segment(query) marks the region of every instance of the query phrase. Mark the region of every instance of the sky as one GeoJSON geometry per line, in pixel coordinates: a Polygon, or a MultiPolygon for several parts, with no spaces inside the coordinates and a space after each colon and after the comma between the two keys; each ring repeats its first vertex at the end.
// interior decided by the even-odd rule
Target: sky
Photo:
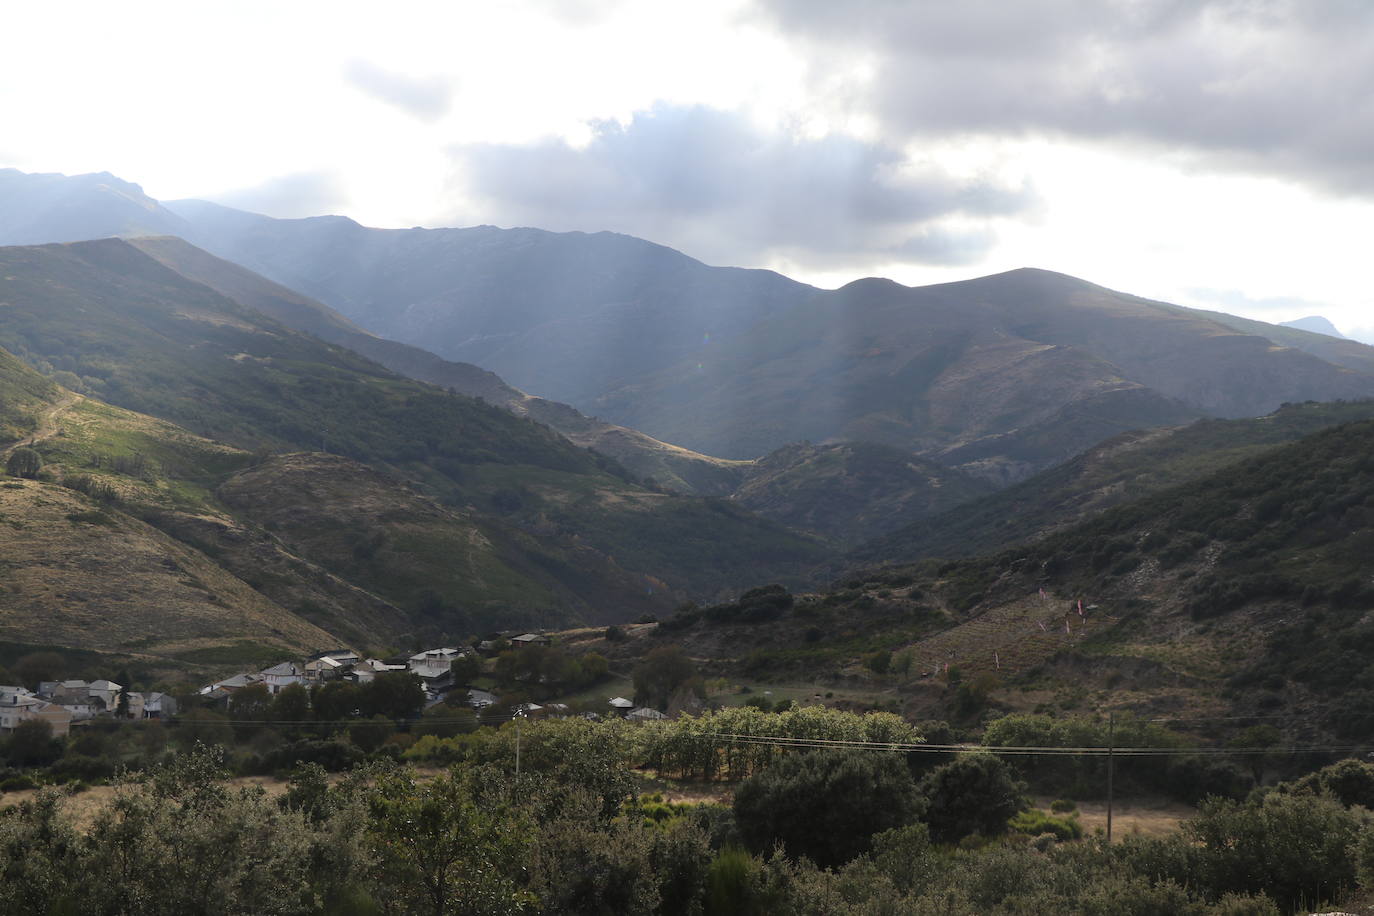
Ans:
{"type": "Polygon", "coordinates": [[[498,2],[198,2],[80,3],[48,0],[6,8],[7,49],[0,57],[0,165],[32,172],[114,172],[162,201],[195,196],[283,218],[339,212],[369,226],[517,226],[628,233],[668,245],[709,263],[768,268],[826,287],[873,275],[912,285],[963,279],[1028,265],[1059,271],[1131,293],[1275,322],[1322,314],[1347,334],[1374,342],[1374,299],[1367,268],[1374,217],[1374,8],[1369,0],[635,0],[502,0],[498,2]]]}

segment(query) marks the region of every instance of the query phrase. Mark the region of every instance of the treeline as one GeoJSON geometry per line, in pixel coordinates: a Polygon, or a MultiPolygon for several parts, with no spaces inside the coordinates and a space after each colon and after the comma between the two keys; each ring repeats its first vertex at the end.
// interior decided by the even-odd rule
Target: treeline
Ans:
{"type": "MultiPolygon", "coordinates": [[[[333,782],[319,766],[302,766],[278,799],[257,787],[231,788],[221,753],[202,747],[118,784],[111,802],[82,816],[54,789],[0,812],[0,908],[6,914],[393,914],[945,914],[1080,913],[1121,914],[1278,914],[1340,901],[1359,889],[1374,888],[1374,826],[1363,806],[1374,802],[1374,766],[1352,760],[1240,801],[1211,799],[1175,836],[1061,842],[1053,825],[1074,819],[1027,812],[1021,786],[1001,760],[989,754],[964,754],[917,777],[896,752],[792,749],[740,784],[732,807],[635,800],[638,779],[628,768],[643,730],[624,724],[564,720],[485,730],[461,744],[463,761],[430,779],[388,761],[375,761],[333,782]]],[[[863,719],[841,715],[827,720],[851,728],[863,719]]]]}

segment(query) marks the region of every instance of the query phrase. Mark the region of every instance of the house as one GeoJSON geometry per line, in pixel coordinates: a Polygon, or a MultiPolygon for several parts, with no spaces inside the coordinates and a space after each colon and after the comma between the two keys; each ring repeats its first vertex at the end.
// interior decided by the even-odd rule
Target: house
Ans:
{"type": "Polygon", "coordinates": [[[134,719],[142,719],[146,702],[146,698],[144,694],[137,692],[127,691],[125,695],[127,699],[127,710],[125,714],[127,718],[134,719]]]}
{"type": "Polygon", "coordinates": [[[58,704],[71,713],[73,722],[84,722],[95,718],[97,714],[104,711],[103,709],[87,701],[88,702],[71,702],[58,704]]]}
{"type": "Polygon", "coordinates": [[[511,638],[511,645],[516,648],[521,648],[533,646],[546,646],[550,645],[551,641],[549,637],[541,634],[527,633],[511,638]]]}
{"type": "Polygon", "coordinates": [[[168,694],[157,692],[151,692],[144,697],[142,716],[146,719],[159,719],[176,715],[177,705],[175,698],[168,694]]]}
{"type": "Polygon", "coordinates": [[[362,659],[358,654],[350,650],[341,649],[325,652],[321,652],[311,656],[312,660],[316,660],[326,658],[332,659],[344,667],[349,667],[358,664],[362,659]]]}
{"type": "Polygon", "coordinates": [[[208,699],[215,699],[225,696],[234,691],[255,683],[261,682],[264,678],[259,674],[239,674],[204,687],[198,693],[208,699]],[[219,696],[214,696],[217,692],[219,696]]]}
{"type": "Polygon", "coordinates": [[[48,723],[51,728],[53,737],[63,737],[69,734],[73,720],[71,712],[64,707],[57,704],[45,702],[42,706],[35,710],[31,717],[48,723]]]}
{"type": "Polygon", "coordinates": [[[496,695],[487,691],[474,688],[468,690],[467,701],[469,706],[476,710],[481,710],[494,704],[497,700],[496,695]]]}
{"type": "Polygon", "coordinates": [[[615,697],[608,701],[608,705],[612,708],[612,712],[617,715],[624,716],[630,711],[635,708],[635,704],[630,700],[620,697],[615,697]]]}
{"type": "Polygon", "coordinates": [[[101,679],[90,683],[87,689],[87,694],[91,701],[91,705],[113,711],[117,706],[119,694],[125,690],[123,686],[105,679],[101,679]]]}
{"type": "Polygon", "coordinates": [[[60,705],[46,701],[25,691],[25,694],[7,693],[0,697],[0,733],[12,732],[22,722],[33,719],[49,722],[54,738],[69,735],[72,718],[71,712],[60,705]]]}
{"type": "Polygon", "coordinates": [[[90,696],[90,684],[84,680],[73,679],[63,681],[57,684],[51,695],[51,700],[60,704],[73,703],[86,704],[90,696]]]}
{"type": "Polygon", "coordinates": [[[379,674],[409,670],[407,665],[395,664],[389,664],[375,658],[370,658],[354,666],[348,676],[360,684],[370,683],[379,674]]]}
{"type": "Polygon", "coordinates": [[[319,682],[339,677],[346,669],[345,664],[331,656],[322,656],[307,662],[304,666],[304,675],[307,680],[314,682],[319,682]]]}
{"type": "Polygon", "coordinates": [[[659,710],[648,707],[640,707],[631,710],[626,716],[627,720],[644,722],[645,721],[652,721],[665,720],[669,717],[659,710]]]}
{"type": "Polygon", "coordinates": [[[408,667],[411,672],[425,679],[437,678],[449,674],[454,661],[462,658],[466,655],[462,650],[455,648],[439,648],[422,652],[410,657],[408,661],[408,667]]]}
{"type": "Polygon", "coordinates": [[[277,694],[284,688],[293,684],[302,684],[306,678],[304,670],[293,662],[284,662],[260,672],[260,678],[266,685],[271,694],[277,694]]]}

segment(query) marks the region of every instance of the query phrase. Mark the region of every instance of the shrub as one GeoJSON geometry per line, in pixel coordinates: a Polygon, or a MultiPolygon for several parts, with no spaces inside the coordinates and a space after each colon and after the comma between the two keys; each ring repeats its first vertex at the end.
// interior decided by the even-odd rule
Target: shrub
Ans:
{"type": "Polygon", "coordinates": [[[926,818],[933,841],[944,843],[956,843],[969,835],[995,836],[1006,832],[1010,818],[1026,807],[1023,784],[1013,778],[1010,768],[1001,759],[990,754],[966,754],[930,772],[921,782],[920,789],[929,804],[926,818]]]}
{"type": "Polygon", "coordinates": [[[838,866],[868,851],[873,834],[917,821],[925,806],[900,756],[885,753],[821,751],[787,756],[742,784],[736,794],[734,808],[740,831],[749,847],[764,852],[780,841],[791,856],[805,856],[822,866],[838,866]]]}

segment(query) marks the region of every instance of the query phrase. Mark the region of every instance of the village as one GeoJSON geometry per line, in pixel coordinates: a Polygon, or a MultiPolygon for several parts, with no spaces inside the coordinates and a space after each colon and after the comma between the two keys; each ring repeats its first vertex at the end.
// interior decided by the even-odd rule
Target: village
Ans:
{"type": "MultiPolygon", "coordinates": [[[[348,648],[321,652],[299,661],[285,661],[260,670],[240,673],[203,685],[190,700],[164,692],[137,692],[105,678],[89,681],[78,679],[39,682],[35,691],[21,685],[0,685],[0,736],[12,733],[23,721],[44,721],[57,739],[101,718],[131,720],[172,720],[192,706],[225,711],[237,692],[260,684],[272,697],[294,684],[307,689],[337,680],[366,686],[382,675],[409,673],[424,690],[424,707],[464,704],[480,715],[499,702],[498,694],[467,683],[464,676],[480,671],[485,660],[505,651],[518,651],[550,646],[552,638],[539,632],[506,636],[495,634],[471,647],[439,647],[389,659],[365,658],[348,648]]],[[[594,711],[575,713],[567,703],[519,702],[509,708],[509,715],[532,719],[566,717],[577,714],[594,720],[604,716],[594,711]]],[[[611,698],[603,715],[637,721],[650,721],[668,718],[663,712],[619,696],[611,698]]]]}

